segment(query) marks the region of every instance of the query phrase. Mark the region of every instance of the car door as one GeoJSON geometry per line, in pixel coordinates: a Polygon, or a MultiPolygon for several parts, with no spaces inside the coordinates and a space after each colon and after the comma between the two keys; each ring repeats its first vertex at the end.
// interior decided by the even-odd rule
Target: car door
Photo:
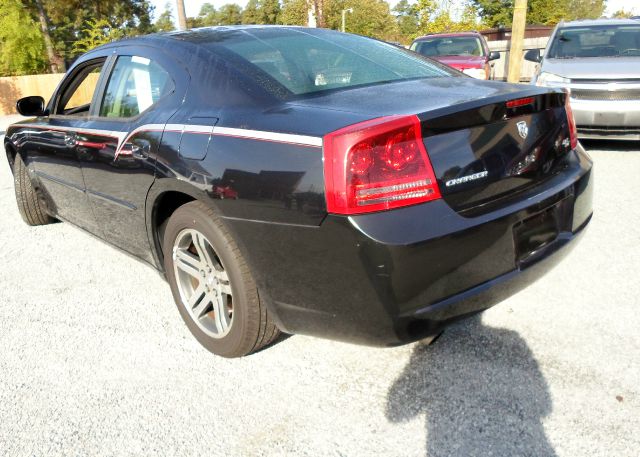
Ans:
{"type": "Polygon", "coordinates": [[[95,100],[100,79],[103,75],[107,57],[97,57],[76,65],[62,81],[49,104],[50,115],[36,118],[29,126],[28,147],[33,167],[40,184],[40,188],[50,209],[59,217],[75,224],[101,237],[102,233],[96,222],[86,195],[84,182],[78,155],[84,153],[80,139],[87,136],[84,130],[90,126],[90,112],[95,100]]]}
{"type": "Polygon", "coordinates": [[[92,128],[97,131],[111,132],[111,136],[82,138],[86,153],[79,156],[87,194],[97,222],[104,232],[107,241],[142,259],[152,261],[145,219],[145,204],[148,191],[154,181],[156,156],[166,122],[180,106],[188,83],[188,76],[178,63],[160,51],[147,47],[119,47],[100,89],[100,99],[92,114],[92,128]]]}

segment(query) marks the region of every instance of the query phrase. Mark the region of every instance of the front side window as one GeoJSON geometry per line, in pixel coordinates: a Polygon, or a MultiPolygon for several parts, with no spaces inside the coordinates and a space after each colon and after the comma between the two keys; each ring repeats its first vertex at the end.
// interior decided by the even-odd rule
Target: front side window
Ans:
{"type": "Polygon", "coordinates": [[[463,37],[437,37],[424,39],[413,43],[411,49],[425,56],[483,56],[484,52],[482,44],[479,38],[471,36],[463,37]]]}
{"type": "Polygon", "coordinates": [[[601,26],[559,28],[547,55],[548,58],[566,58],[619,57],[640,56],[640,25],[605,25],[601,26]]]}
{"type": "Polygon", "coordinates": [[[104,59],[96,62],[88,64],[80,69],[72,78],[69,84],[63,90],[61,94],[56,112],[59,115],[72,115],[77,116],[88,115],[93,97],[97,86],[101,70],[103,69],[104,59]]]}
{"type": "Polygon", "coordinates": [[[100,109],[100,117],[127,118],[136,116],[149,108],[161,98],[173,90],[173,83],[168,73],[161,68],[158,64],[147,58],[135,56],[119,56],[109,78],[100,109]]]}

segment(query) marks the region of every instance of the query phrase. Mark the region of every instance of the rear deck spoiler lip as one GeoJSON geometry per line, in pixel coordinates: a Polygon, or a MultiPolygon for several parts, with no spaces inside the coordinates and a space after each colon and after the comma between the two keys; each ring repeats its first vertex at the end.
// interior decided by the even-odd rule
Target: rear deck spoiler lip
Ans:
{"type": "Polygon", "coordinates": [[[475,100],[418,114],[422,127],[423,138],[466,128],[471,128],[502,121],[525,114],[529,114],[542,110],[540,104],[536,105],[539,109],[532,112],[530,105],[526,104],[512,108],[507,107],[506,102],[513,100],[532,98],[539,100],[546,99],[540,103],[547,107],[564,107],[566,94],[562,89],[552,89],[550,90],[525,90],[521,92],[509,93],[504,93],[494,96],[475,100]],[[486,108],[493,105],[497,108],[492,110],[486,108]]]}
{"type": "Polygon", "coordinates": [[[509,100],[541,95],[548,94],[564,94],[564,91],[560,88],[529,86],[523,84],[521,91],[502,91],[494,95],[458,103],[448,106],[425,111],[417,114],[421,121],[425,121],[468,109],[472,109],[509,100]]]}

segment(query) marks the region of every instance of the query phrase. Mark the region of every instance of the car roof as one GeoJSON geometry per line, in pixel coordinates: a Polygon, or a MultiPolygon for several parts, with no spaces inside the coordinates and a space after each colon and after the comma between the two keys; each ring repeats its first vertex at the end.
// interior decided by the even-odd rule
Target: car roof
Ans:
{"type": "Polygon", "coordinates": [[[212,41],[234,32],[253,33],[259,32],[267,29],[271,30],[276,29],[286,30],[297,29],[307,29],[307,27],[297,26],[275,25],[231,25],[229,26],[215,26],[196,28],[183,31],[177,31],[165,32],[159,35],[174,39],[196,43],[206,41],[212,41]]]}
{"type": "Polygon", "coordinates": [[[132,37],[114,41],[96,48],[93,50],[117,47],[123,45],[155,44],[157,46],[161,46],[164,44],[170,44],[174,49],[182,44],[183,46],[196,45],[207,43],[213,43],[230,34],[243,33],[255,33],[262,29],[306,29],[306,27],[296,26],[270,25],[234,25],[232,26],[217,26],[196,28],[187,30],[178,31],[162,32],[132,37]]]}
{"type": "Polygon", "coordinates": [[[579,20],[561,23],[557,26],[560,28],[575,27],[595,26],[616,25],[640,25],[640,21],[632,19],[586,19],[584,20],[579,20]]]}

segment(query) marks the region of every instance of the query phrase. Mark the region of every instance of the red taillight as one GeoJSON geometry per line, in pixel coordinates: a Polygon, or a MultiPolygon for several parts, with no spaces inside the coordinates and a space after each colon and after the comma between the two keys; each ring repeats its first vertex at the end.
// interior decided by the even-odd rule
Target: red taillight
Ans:
{"type": "Polygon", "coordinates": [[[525,97],[527,98],[523,98],[512,100],[510,100],[506,102],[506,107],[509,108],[514,108],[522,106],[531,104],[535,101],[535,97],[525,97]]]}
{"type": "Polygon", "coordinates": [[[570,136],[571,149],[575,149],[578,143],[577,132],[577,128],[570,104],[570,93],[566,90],[565,108],[570,136]]]}
{"type": "Polygon", "coordinates": [[[328,212],[338,214],[355,214],[385,210],[424,202],[440,198],[440,194],[432,167],[422,140],[420,122],[416,115],[408,116],[391,116],[374,119],[349,126],[326,135],[323,140],[325,184],[328,212]]]}

